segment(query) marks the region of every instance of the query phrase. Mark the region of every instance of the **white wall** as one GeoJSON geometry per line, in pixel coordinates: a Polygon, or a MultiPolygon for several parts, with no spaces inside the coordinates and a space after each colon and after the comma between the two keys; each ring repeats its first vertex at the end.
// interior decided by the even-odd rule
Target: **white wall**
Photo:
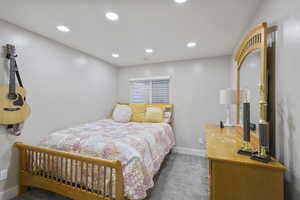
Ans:
{"type": "Polygon", "coordinates": [[[175,111],[175,132],[178,146],[183,147],[197,149],[205,149],[204,138],[204,126],[208,123],[217,123],[225,118],[225,108],[219,104],[219,90],[229,87],[230,57],[226,56],[227,57],[219,57],[187,61],[162,63],[130,67],[131,68],[121,68],[119,72],[118,85],[118,100],[121,102],[129,102],[129,91],[128,80],[134,78],[160,76],[171,75],[171,101],[174,105],[175,111]],[[201,145],[199,142],[199,137],[203,142],[201,145]]]}
{"type": "MultiPolygon", "coordinates": [[[[0,46],[10,43],[15,44],[17,48],[19,66],[22,78],[28,94],[27,99],[32,109],[32,114],[26,122],[22,136],[17,138],[8,135],[2,126],[0,130],[0,169],[9,168],[9,180],[0,182],[0,192],[16,185],[17,181],[17,155],[12,145],[17,141],[22,141],[31,144],[36,144],[40,138],[56,130],[79,124],[104,118],[110,113],[113,105],[116,101],[117,81],[117,76],[118,70],[110,65],[80,52],[69,48],[47,39],[0,20],[0,46]]],[[[0,85],[8,82],[5,60],[2,57],[0,67],[0,85]]],[[[4,52],[1,48],[1,56],[4,52]]]]}
{"type": "MultiPolygon", "coordinates": [[[[277,133],[276,139],[277,157],[287,168],[286,178],[287,182],[287,200],[298,200],[300,197],[300,146],[299,147],[300,139],[300,93],[299,86],[300,68],[299,64],[300,40],[300,0],[263,0],[261,5],[248,28],[249,29],[254,25],[264,21],[268,22],[269,26],[275,25],[278,26],[276,45],[276,91],[277,95],[276,99],[277,103],[276,119],[277,133]]],[[[233,75],[235,70],[233,69],[233,75]]]]}

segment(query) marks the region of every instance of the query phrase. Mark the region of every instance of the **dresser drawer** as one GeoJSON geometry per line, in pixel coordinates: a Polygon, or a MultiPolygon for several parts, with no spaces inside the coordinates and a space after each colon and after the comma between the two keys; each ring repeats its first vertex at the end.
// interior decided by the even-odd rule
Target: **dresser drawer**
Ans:
{"type": "Polygon", "coordinates": [[[264,200],[268,199],[273,200],[283,200],[284,195],[283,190],[283,171],[279,170],[273,170],[268,168],[264,168],[255,166],[245,165],[230,162],[218,161],[214,160],[209,162],[211,167],[210,168],[210,200],[264,200]]]}

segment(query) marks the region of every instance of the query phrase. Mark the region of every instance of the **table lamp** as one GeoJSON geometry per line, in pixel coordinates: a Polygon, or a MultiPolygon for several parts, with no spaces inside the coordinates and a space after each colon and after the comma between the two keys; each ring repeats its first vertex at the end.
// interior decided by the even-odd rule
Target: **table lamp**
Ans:
{"type": "Polygon", "coordinates": [[[236,124],[232,123],[231,110],[231,105],[236,104],[236,90],[234,89],[224,89],[220,91],[220,104],[225,105],[226,105],[226,120],[224,126],[236,126],[234,125],[236,124]]]}

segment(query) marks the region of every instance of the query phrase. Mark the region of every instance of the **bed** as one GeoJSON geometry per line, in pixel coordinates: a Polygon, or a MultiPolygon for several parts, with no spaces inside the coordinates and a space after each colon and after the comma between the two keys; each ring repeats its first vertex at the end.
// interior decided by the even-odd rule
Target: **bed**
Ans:
{"type": "Polygon", "coordinates": [[[58,193],[73,199],[121,200],[125,199],[136,200],[145,198],[147,195],[147,190],[154,186],[153,177],[158,171],[165,157],[171,150],[175,143],[175,136],[169,123],[139,123],[135,122],[123,123],[116,122],[111,119],[105,119],[55,132],[42,139],[38,146],[26,145],[22,143],[15,143],[20,152],[20,193],[26,192],[28,186],[37,187],[58,193]]]}

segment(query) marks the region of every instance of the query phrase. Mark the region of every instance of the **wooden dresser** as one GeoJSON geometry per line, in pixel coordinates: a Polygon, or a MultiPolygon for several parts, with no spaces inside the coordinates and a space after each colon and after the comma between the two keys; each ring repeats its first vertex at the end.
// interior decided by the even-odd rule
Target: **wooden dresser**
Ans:
{"type": "MultiPolygon", "coordinates": [[[[205,129],[207,145],[207,157],[209,161],[209,186],[210,200],[284,200],[284,175],[285,167],[281,164],[273,159],[270,163],[267,164],[251,160],[248,156],[241,155],[237,153],[242,144],[242,128],[238,127],[227,127],[223,129],[216,125],[207,125],[205,129]]],[[[254,148],[258,146],[258,138],[252,134],[251,139],[251,144],[254,148]]]]}

